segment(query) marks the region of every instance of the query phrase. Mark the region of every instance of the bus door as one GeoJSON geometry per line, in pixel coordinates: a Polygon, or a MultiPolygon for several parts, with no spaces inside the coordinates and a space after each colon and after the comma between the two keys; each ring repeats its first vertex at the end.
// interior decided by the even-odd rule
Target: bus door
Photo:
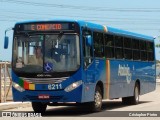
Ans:
{"type": "Polygon", "coordinates": [[[83,30],[83,47],[82,45],[83,49],[82,47],[83,51],[83,66],[84,72],[83,76],[84,80],[84,87],[83,91],[84,89],[83,94],[84,92],[83,100],[84,102],[93,101],[94,99],[95,83],[95,67],[93,59],[93,51],[92,36],[91,31],[85,30],[83,30]]]}
{"type": "Polygon", "coordinates": [[[83,62],[84,73],[85,85],[84,96],[85,94],[84,98],[85,97],[84,101],[90,101],[94,99],[95,79],[95,66],[93,62],[93,44],[87,43],[87,39],[89,38],[86,37],[90,37],[92,40],[92,36],[91,35],[87,36],[89,35],[84,35],[83,38],[83,57],[84,55],[83,59],[84,63],[83,62]]]}
{"type": "Polygon", "coordinates": [[[91,83],[94,82],[95,78],[94,75],[95,77],[94,72],[94,70],[95,68],[93,64],[93,46],[91,40],[92,42],[92,37],[89,33],[89,35],[84,35],[83,38],[83,48],[84,62],[84,68],[86,76],[86,81],[87,83],[91,83]]]}

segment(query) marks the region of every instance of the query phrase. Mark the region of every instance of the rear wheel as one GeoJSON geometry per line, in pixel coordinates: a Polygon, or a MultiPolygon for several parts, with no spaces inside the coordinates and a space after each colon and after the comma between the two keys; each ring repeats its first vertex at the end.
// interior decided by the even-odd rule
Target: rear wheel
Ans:
{"type": "Polygon", "coordinates": [[[44,113],[46,111],[47,105],[46,103],[36,102],[32,102],[32,107],[35,113],[44,113]]]}
{"type": "Polygon", "coordinates": [[[139,99],[140,91],[139,93],[140,89],[139,91],[139,86],[140,85],[136,84],[134,90],[134,97],[133,95],[130,99],[131,104],[134,104],[135,105],[139,103],[139,99]]]}
{"type": "Polygon", "coordinates": [[[97,86],[95,91],[94,98],[94,102],[89,103],[90,110],[94,112],[98,112],[101,111],[102,105],[102,94],[101,90],[99,86],[97,86]]]}
{"type": "Polygon", "coordinates": [[[136,84],[134,90],[134,96],[130,97],[123,97],[122,100],[123,105],[124,104],[128,104],[135,105],[139,103],[139,99],[140,91],[139,93],[140,89],[140,88],[138,84],[136,84]]]}

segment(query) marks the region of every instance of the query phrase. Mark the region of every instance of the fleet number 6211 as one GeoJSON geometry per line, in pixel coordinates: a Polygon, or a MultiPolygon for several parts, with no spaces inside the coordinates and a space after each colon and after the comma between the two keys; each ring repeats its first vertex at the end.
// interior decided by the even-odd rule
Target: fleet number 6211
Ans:
{"type": "Polygon", "coordinates": [[[62,84],[49,84],[48,87],[49,90],[57,90],[62,89],[62,84]]]}

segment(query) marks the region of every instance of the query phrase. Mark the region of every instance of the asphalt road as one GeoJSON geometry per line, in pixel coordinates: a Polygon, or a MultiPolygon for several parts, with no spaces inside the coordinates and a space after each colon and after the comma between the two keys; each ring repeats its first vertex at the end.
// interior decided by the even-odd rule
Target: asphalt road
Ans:
{"type": "MultiPolygon", "coordinates": [[[[89,117],[94,117],[94,119],[98,119],[100,117],[104,117],[106,118],[111,117],[112,120],[114,116],[116,120],[118,120],[123,117],[124,117],[123,120],[127,119],[129,116],[130,118],[137,117],[133,119],[141,118],[138,116],[142,116],[141,117],[146,114],[149,116],[144,117],[142,117],[146,120],[146,117],[150,118],[153,117],[155,118],[152,119],[159,119],[160,117],[156,117],[157,116],[155,115],[160,116],[160,85],[157,85],[157,87],[155,91],[144,95],[140,96],[140,103],[137,105],[122,105],[121,99],[113,100],[108,100],[103,102],[103,108],[101,112],[95,113],[90,113],[85,110],[84,107],[67,106],[63,107],[52,107],[48,106],[47,109],[46,113],[44,114],[42,118],[47,117],[51,118],[54,117],[59,117],[56,119],[67,118],[75,118],[75,116],[78,120],[80,116],[81,119],[87,117],[87,120],[91,118],[89,117]]],[[[19,108],[7,110],[5,111],[15,111],[32,112],[33,114],[33,111],[31,107],[26,107],[28,108],[19,108]]],[[[33,119],[36,120],[36,118],[33,119]]]]}

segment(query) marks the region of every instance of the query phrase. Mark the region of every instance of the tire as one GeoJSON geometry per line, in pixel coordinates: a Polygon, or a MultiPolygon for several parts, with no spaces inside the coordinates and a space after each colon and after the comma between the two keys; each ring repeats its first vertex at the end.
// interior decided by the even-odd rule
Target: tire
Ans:
{"type": "Polygon", "coordinates": [[[47,105],[47,104],[39,102],[32,102],[32,107],[35,113],[44,113],[46,111],[47,105]]]}
{"type": "Polygon", "coordinates": [[[97,86],[95,90],[94,99],[94,101],[90,103],[89,104],[90,111],[94,112],[98,112],[101,111],[102,107],[102,94],[101,90],[99,86],[97,86]]]}
{"type": "Polygon", "coordinates": [[[127,105],[135,105],[139,103],[139,97],[140,93],[139,90],[140,92],[139,85],[137,84],[135,84],[134,93],[134,95],[130,97],[123,97],[122,100],[122,104],[127,105]]]}
{"type": "Polygon", "coordinates": [[[139,103],[139,99],[140,91],[139,93],[140,89],[140,88],[138,84],[135,84],[134,93],[134,97],[133,95],[130,99],[131,104],[134,105],[138,104],[139,103]]]}

